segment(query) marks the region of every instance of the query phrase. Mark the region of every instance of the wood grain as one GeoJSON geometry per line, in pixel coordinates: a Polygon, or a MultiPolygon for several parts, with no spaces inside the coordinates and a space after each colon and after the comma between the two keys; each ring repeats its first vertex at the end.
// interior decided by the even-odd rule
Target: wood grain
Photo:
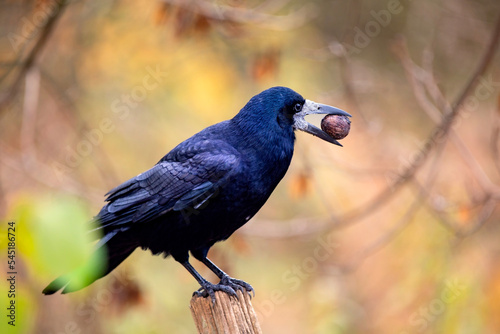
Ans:
{"type": "Polygon", "coordinates": [[[245,292],[237,291],[237,298],[220,291],[215,292],[215,303],[213,303],[210,297],[193,296],[190,303],[191,312],[196,326],[199,333],[206,334],[219,334],[226,333],[231,334],[235,333],[248,334],[261,334],[262,332],[255,312],[252,306],[249,293],[245,292]]]}

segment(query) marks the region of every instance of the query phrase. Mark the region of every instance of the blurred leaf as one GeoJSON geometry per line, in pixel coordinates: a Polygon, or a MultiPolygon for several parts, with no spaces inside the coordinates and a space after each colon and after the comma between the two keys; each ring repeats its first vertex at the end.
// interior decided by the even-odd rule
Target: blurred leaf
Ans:
{"type": "Polygon", "coordinates": [[[168,16],[170,15],[171,8],[172,9],[170,4],[166,3],[160,3],[154,13],[154,21],[156,25],[161,25],[165,24],[168,20],[168,16]]]}
{"type": "Polygon", "coordinates": [[[272,48],[264,52],[255,56],[252,63],[251,68],[251,74],[253,79],[258,82],[275,78],[278,70],[280,59],[280,50],[276,48],[272,48]]]}
{"type": "Polygon", "coordinates": [[[310,188],[310,182],[311,182],[309,174],[306,172],[302,171],[297,174],[293,176],[290,182],[289,191],[291,197],[296,200],[302,198],[309,192],[310,188]]]}
{"type": "MultiPolygon", "coordinates": [[[[13,208],[13,217],[15,217],[19,235],[19,251],[25,260],[31,262],[36,272],[53,275],[67,273],[86,263],[93,251],[92,239],[88,232],[92,225],[88,222],[90,216],[83,203],[70,197],[57,196],[31,197],[19,197],[13,208]]],[[[98,267],[100,263],[93,263],[98,267]]]]}
{"type": "Polygon", "coordinates": [[[141,288],[138,283],[134,280],[130,278],[130,274],[126,271],[120,275],[120,279],[115,281],[113,288],[109,290],[112,292],[111,300],[111,304],[108,310],[110,314],[115,315],[120,315],[132,307],[144,304],[145,302],[143,292],[141,288]]]}
{"type": "Polygon", "coordinates": [[[473,217],[471,210],[471,208],[466,205],[461,205],[458,209],[457,214],[459,223],[462,225],[466,225],[470,224],[473,217]]]}
{"type": "Polygon", "coordinates": [[[193,28],[194,32],[204,34],[208,33],[211,27],[211,22],[206,16],[199,14],[198,14],[194,20],[194,26],[193,28]]]}

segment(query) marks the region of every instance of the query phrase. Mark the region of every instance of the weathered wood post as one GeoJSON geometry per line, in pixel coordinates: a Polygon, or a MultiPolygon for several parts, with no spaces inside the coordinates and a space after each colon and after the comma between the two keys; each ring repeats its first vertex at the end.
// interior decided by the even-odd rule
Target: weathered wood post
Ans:
{"type": "Polygon", "coordinates": [[[216,299],[214,304],[210,297],[193,296],[190,303],[190,307],[192,315],[199,333],[202,334],[262,334],[260,326],[258,322],[256,314],[252,306],[249,294],[246,292],[237,291],[237,298],[231,296],[221,291],[216,291],[215,294],[216,299]]]}

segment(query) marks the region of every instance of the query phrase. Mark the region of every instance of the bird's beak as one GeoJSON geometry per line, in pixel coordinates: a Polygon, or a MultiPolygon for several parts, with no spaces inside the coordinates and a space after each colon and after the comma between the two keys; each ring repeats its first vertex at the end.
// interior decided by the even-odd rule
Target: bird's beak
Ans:
{"type": "Polygon", "coordinates": [[[340,109],[330,106],[318,103],[308,100],[306,100],[301,111],[297,113],[293,116],[294,123],[293,124],[294,129],[300,130],[309,133],[322,139],[326,141],[337,145],[342,146],[339,142],[317,127],[309,123],[305,120],[305,116],[313,114],[328,114],[346,116],[351,117],[350,114],[340,109]]]}

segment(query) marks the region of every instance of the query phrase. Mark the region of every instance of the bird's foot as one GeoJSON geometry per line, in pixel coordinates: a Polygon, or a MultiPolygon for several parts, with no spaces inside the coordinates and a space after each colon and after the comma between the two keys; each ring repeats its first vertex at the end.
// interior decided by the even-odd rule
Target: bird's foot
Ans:
{"type": "Polygon", "coordinates": [[[202,285],[200,289],[199,289],[193,293],[193,296],[206,297],[210,296],[214,304],[216,300],[215,295],[216,290],[217,291],[221,291],[226,293],[230,295],[231,296],[237,297],[237,294],[235,290],[232,286],[221,284],[222,283],[217,284],[213,284],[207,281],[205,281],[202,285]]]}
{"type": "Polygon", "coordinates": [[[219,285],[223,285],[229,287],[234,291],[240,290],[243,293],[248,292],[251,297],[253,293],[253,297],[255,296],[255,292],[252,286],[244,281],[232,278],[227,275],[224,276],[223,276],[219,284],[219,285]]]}

